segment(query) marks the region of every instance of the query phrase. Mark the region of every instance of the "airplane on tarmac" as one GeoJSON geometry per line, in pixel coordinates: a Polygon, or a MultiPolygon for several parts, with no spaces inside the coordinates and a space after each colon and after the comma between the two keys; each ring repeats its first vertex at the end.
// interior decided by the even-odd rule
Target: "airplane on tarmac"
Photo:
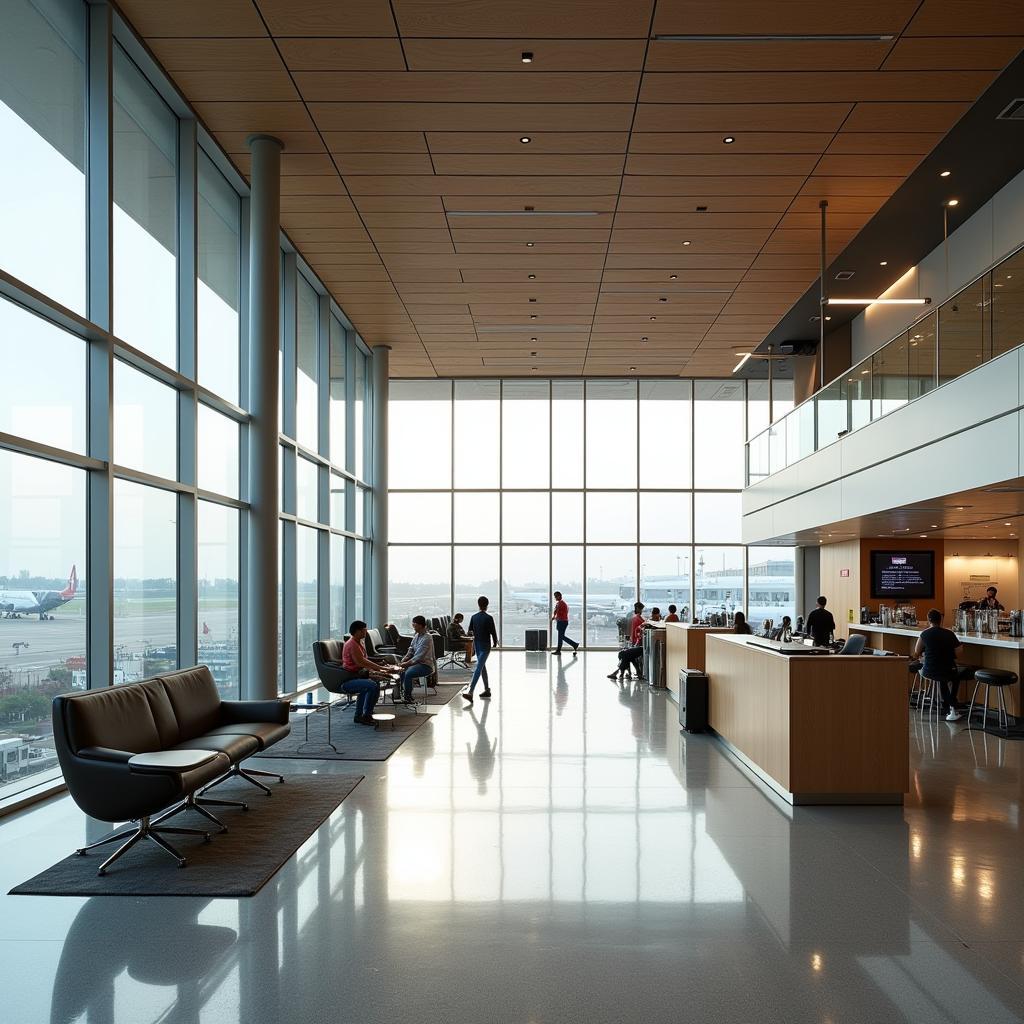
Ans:
{"type": "Polygon", "coordinates": [[[69,602],[76,596],[78,584],[77,567],[73,564],[66,589],[58,591],[0,590],[0,618],[19,618],[23,615],[38,615],[40,621],[52,620],[51,611],[69,602]]]}

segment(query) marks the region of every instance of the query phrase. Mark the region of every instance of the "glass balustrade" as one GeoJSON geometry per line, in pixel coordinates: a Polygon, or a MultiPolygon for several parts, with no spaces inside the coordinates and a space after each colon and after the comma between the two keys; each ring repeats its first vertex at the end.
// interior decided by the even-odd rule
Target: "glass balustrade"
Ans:
{"type": "Polygon", "coordinates": [[[747,447],[747,485],[753,484],[834,443],[841,437],[900,408],[1002,354],[1024,344],[1024,248],[932,310],[906,330],[749,440],[747,447]]]}

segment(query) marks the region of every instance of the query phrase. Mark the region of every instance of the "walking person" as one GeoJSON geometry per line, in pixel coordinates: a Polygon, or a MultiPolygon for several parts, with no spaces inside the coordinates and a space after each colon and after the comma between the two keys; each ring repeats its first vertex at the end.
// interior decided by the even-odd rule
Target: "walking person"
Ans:
{"type": "Polygon", "coordinates": [[[557,646],[553,653],[557,656],[561,656],[563,643],[567,643],[573,648],[573,657],[577,655],[579,643],[566,636],[566,631],[568,626],[569,612],[568,606],[560,591],[554,591],[553,595],[556,601],[551,618],[556,627],[557,637],[557,646]]]}
{"type": "Polygon", "coordinates": [[[486,661],[491,650],[499,645],[494,619],[487,611],[489,600],[486,596],[479,596],[478,601],[478,612],[473,615],[470,621],[469,633],[472,634],[477,665],[468,690],[462,694],[469,703],[473,703],[473,694],[478,681],[482,678],[484,687],[480,695],[482,699],[490,699],[491,693],[486,666],[486,661]]]}

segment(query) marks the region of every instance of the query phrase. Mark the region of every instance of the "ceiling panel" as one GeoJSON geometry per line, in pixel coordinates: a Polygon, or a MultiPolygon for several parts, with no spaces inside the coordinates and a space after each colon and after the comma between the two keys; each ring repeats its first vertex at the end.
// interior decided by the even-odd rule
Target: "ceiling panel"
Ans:
{"type": "Polygon", "coordinates": [[[634,73],[573,73],[551,72],[535,75],[495,72],[365,72],[311,71],[294,73],[295,83],[307,101],[436,103],[463,102],[470,96],[475,103],[544,103],[553,95],[558,95],[562,103],[633,103],[640,76],[634,73]]]}
{"type": "Polygon", "coordinates": [[[753,45],[743,42],[724,40],[665,41],[653,40],[648,51],[645,70],[655,72],[748,72],[753,70],[792,71],[877,70],[886,58],[893,45],[891,41],[819,41],[812,45],[797,41],[768,41],[753,45]]]}
{"type": "Polygon", "coordinates": [[[545,37],[572,39],[584,34],[591,38],[643,38],[647,36],[654,0],[589,0],[583,5],[552,3],[548,0],[425,0],[392,0],[402,36],[441,37],[534,37],[539,40],[545,37]]]}
{"type": "Polygon", "coordinates": [[[282,139],[282,225],[368,342],[393,342],[392,371],[399,374],[731,374],[737,355],[761,342],[818,277],[819,199],[829,200],[829,253],[838,253],[868,222],[1024,45],[1024,7],[1008,0],[852,0],[848,3],[678,0],[590,0],[567,4],[541,0],[179,0],[123,0],[121,7],[244,176],[249,170],[247,135],[264,131],[282,139]],[[891,34],[889,39],[744,40],[693,37],[891,34]]]}
{"type": "Polygon", "coordinates": [[[340,3],[335,0],[259,0],[259,8],[273,36],[393,36],[397,34],[388,0],[362,0],[340,3]]]}
{"type": "Polygon", "coordinates": [[[645,42],[644,38],[628,39],[544,39],[542,43],[538,39],[424,38],[405,38],[403,42],[405,56],[411,71],[515,71],[520,74],[527,75],[548,70],[569,71],[641,71],[644,63],[645,42]],[[523,51],[535,52],[534,65],[523,65],[520,58],[523,51]]]}
{"type": "Polygon", "coordinates": [[[868,31],[880,33],[900,33],[919,5],[920,0],[858,0],[841,4],[823,4],[815,0],[788,0],[783,4],[766,4],[758,0],[731,0],[727,3],[708,3],[703,0],[662,0],[658,3],[654,24],[654,35],[673,34],[852,34],[868,31]]]}
{"type": "Polygon", "coordinates": [[[334,71],[340,67],[352,71],[404,71],[406,66],[400,41],[396,38],[308,38],[279,38],[277,42],[282,56],[287,65],[293,72],[316,71],[334,71]]]}
{"type": "Polygon", "coordinates": [[[645,75],[640,97],[642,103],[800,103],[809,95],[819,102],[887,101],[894,96],[911,101],[949,101],[972,100],[991,82],[994,73],[990,71],[910,71],[850,72],[834,71],[811,72],[662,73],[645,75]]]}

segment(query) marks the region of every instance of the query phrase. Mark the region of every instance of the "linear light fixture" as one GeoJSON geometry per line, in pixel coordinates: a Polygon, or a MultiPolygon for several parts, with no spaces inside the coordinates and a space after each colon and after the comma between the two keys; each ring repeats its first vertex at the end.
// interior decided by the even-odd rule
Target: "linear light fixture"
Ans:
{"type": "Polygon", "coordinates": [[[750,352],[744,354],[737,365],[733,369],[732,373],[735,373],[739,371],[751,357],[752,353],[750,352]]]}
{"type": "Polygon", "coordinates": [[[446,211],[448,216],[469,217],[556,217],[561,216],[570,217],[593,216],[599,215],[599,211],[586,210],[588,211],[446,211]]]}
{"type": "Polygon", "coordinates": [[[654,36],[654,41],[679,42],[820,42],[825,41],[848,42],[873,42],[892,41],[895,37],[892,33],[842,34],[828,33],[823,34],[667,34],[654,36]]]}
{"type": "Polygon", "coordinates": [[[931,303],[931,297],[913,298],[866,298],[844,297],[830,297],[826,300],[828,305],[869,305],[873,304],[888,305],[926,305],[931,303]]]}

